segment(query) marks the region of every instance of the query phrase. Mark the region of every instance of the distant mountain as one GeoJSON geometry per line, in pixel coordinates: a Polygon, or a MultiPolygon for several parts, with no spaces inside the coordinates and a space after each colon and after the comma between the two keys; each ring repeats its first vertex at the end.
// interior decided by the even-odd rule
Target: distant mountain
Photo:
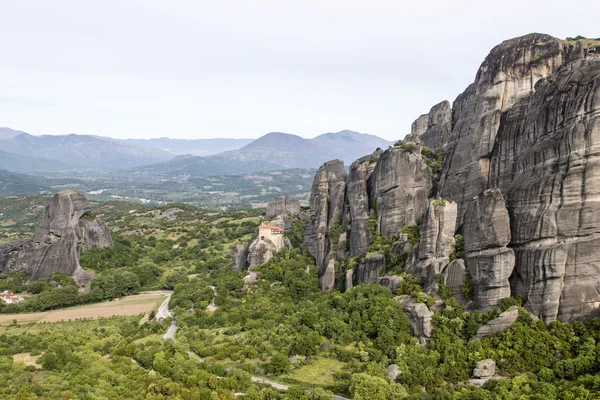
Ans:
{"type": "Polygon", "coordinates": [[[0,148],[6,152],[26,156],[57,160],[71,167],[105,170],[115,170],[160,162],[170,159],[173,155],[165,151],[157,149],[131,145],[88,135],[78,135],[74,134],[64,135],[51,135],[35,136],[22,132],[12,138],[0,140],[0,148]]]}
{"type": "MultiPolygon", "coordinates": [[[[32,173],[39,174],[45,172],[52,172],[69,170],[73,168],[72,166],[57,160],[52,160],[43,158],[33,157],[18,154],[8,153],[0,150],[0,170],[10,171],[17,173],[32,173]]],[[[0,147],[2,147],[2,141],[0,141],[0,147]]]]}
{"type": "Polygon", "coordinates": [[[6,127],[0,127],[0,140],[9,139],[10,139],[24,132],[23,132],[6,127]]]}
{"type": "Polygon", "coordinates": [[[231,175],[294,168],[316,168],[326,161],[337,158],[342,160],[349,165],[355,159],[371,153],[379,147],[386,148],[393,143],[372,135],[368,135],[346,130],[340,132],[323,134],[312,139],[305,139],[299,136],[280,132],[275,132],[267,134],[239,149],[225,152],[216,155],[205,157],[192,157],[187,154],[162,163],[137,168],[126,172],[148,177],[154,175],[165,178],[182,177],[186,175],[193,177],[206,177],[216,175],[231,175]]]}
{"type": "Polygon", "coordinates": [[[194,156],[208,156],[227,151],[238,149],[252,142],[255,139],[229,139],[225,138],[203,139],[174,139],[163,137],[164,138],[146,139],[133,139],[115,140],[132,145],[158,149],[178,155],[183,154],[190,154],[194,156]]]}
{"type": "Polygon", "coordinates": [[[218,155],[233,160],[244,161],[259,160],[288,168],[314,168],[331,159],[342,159],[345,163],[349,164],[356,159],[371,153],[378,148],[386,148],[393,143],[373,135],[364,134],[348,130],[338,132],[322,134],[312,139],[305,139],[295,135],[277,132],[267,134],[240,149],[223,153],[218,155]]]}

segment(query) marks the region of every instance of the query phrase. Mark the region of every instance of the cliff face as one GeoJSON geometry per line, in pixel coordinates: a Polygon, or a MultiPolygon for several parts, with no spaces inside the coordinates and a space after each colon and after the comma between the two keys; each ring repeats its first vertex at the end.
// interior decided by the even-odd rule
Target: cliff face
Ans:
{"type": "Polygon", "coordinates": [[[83,284],[90,280],[89,274],[83,270],[79,264],[80,253],[84,252],[93,247],[108,247],[113,245],[109,232],[103,224],[97,221],[82,220],[79,218],[91,214],[91,206],[87,200],[82,194],[72,191],[63,191],[53,196],[46,207],[43,217],[34,235],[33,239],[14,242],[0,246],[0,271],[5,272],[24,270],[30,273],[30,281],[34,281],[58,272],[72,275],[78,283],[83,284]]]}
{"type": "MultiPolygon", "coordinates": [[[[408,271],[427,277],[441,273],[456,292],[460,291],[464,267],[458,261],[448,270],[452,226],[465,237],[464,262],[471,276],[475,303],[482,311],[495,307],[503,297],[522,295],[528,310],[546,322],[558,319],[564,321],[600,315],[600,68],[599,46],[578,43],[574,46],[545,34],[531,34],[506,41],[492,49],[478,70],[474,81],[454,102],[451,109],[448,102],[441,102],[415,121],[405,144],[391,148],[374,157],[364,157],[351,166],[344,200],[348,212],[344,214],[349,241],[349,257],[365,255],[373,240],[372,219],[376,219],[378,232],[386,239],[399,238],[392,248],[398,253],[407,250],[402,230],[425,216],[421,231],[421,243],[413,249],[407,264],[408,271]],[[456,220],[449,213],[431,210],[426,214],[427,198],[432,195],[432,173],[421,153],[421,140],[431,147],[444,147],[444,160],[437,193],[443,199],[456,203],[456,220]]],[[[320,229],[312,230],[306,239],[307,247],[317,248],[316,232],[327,237],[329,216],[319,215],[319,207],[313,207],[320,229]]],[[[353,270],[353,284],[363,283],[357,277],[363,274],[366,281],[373,281],[374,268],[368,270],[362,256],[361,272],[353,270]]]]}
{"type": "Polygon", "coordinates": [[[344,203],[344,199],[347,175],[344,169],[344,163],[340,160],[333,160],[322,165],[318,170],[311,189],[310,204],[311,212],[313,213],[311,222],[305,230],[304,247],[315,258],[317,269],[321,275],[324,273],[329,260],[333,255],[333,245],[329,233],[341,220],[344,203]]]}

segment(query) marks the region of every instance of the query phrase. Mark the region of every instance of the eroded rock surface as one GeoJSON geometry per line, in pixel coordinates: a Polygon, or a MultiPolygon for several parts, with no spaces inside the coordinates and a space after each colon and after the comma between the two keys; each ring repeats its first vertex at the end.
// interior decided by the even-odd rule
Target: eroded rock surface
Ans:
{"type": "Polygon", "coordinates": [[[464,228],[465,261],[472,279],[474,300],[478,308],[484,312],[498,306],[502,298],[510,297],[511,293],[509,280],[514,268],[515,259],[513,250],[506,247],[510,241],[510,223],[508,214],[501,191],[497,188],[484,191],[476,198],[472,200],[465,215],[464,228]]]}
{"type": "Polygon", "coordinates": [[[268,203],[266,213],[266,219],[272,219],[278,216],[290,215],[294,216],[298,215],[301,211],[301,206],[299,201],[295,197],[284,195],[286,196],[281,196],[272,201],[268,203]]]}
{"type": "Polygon", "coordinates": [[[330,239],[329,232],[337,223],[341,223],[341,218],[343,209],[347,175],[344,169],[343,161],[339,160],[334,160],[326,163],[319,168],[316,175],[311,189],[310,204],[311,211],[313,215],[311,222],[306,229],[304,239],[304,248],[316,259],[316,266],[320,277],[324,273],[329,260],[333,255],[333,244],[330,239]]]}
{"type": "Polygon", "coordinates": [[[100,221],[80,219],[91,214],[91,206],[87,199],[80,193],[68,190],[60,192],[53,196],[46,206],[44,215],[37,228],[33,238],[0,245],[0,271],[7,272],[25,270],[30,274],[30,281],[34,281],[48,276],[58,272],[73,276],[77,283],[84,284],[91,279],[90,275],[82,269],[79,263],[80,253],[84,252],[95,246],[99,248],[112,246],[113,242],[107,229],[100,221]]]}
{"type": "Polygon", "coordinates": [[[478,329],[473,339],[478,339],[480,340],[488,336],[489,336],[504,332],[511,328],[516,322],[519,316],[519,310],[517,306],[513,306],[509,308],[509,309],[502,313],[496,318],[490,321],[478,329]]]}
{"type": "Polygon", "coordinates": [[[412,125],[411,133],[417,134],[426,146],[431,149],[435,149],[439,147],[445,147],[450,139],[452,131],[452,113],[450,104],[447,100],[433,106],[428,114],[422,115],[412,125]]]}
{"type": "Polygon", "coordinates": [[[388,149],[381,154],[373,172],[378,229],[384,238],[400,237],[403,227],[415,224],[417,220],[423,216],[427,205],[427,200],[432,188],[432,176],[431,171],[421,154],[423,144],[417,136],[409,136],[405,140],[409,147],[403,148],[399,146],[388,149]]]}
{"type": "Polygon", "coordinates": [[[422,345],[428,344],[433,332],[432,318],[434,314],[424,303],[417,302],[414,298],[407,296],[401,296],[400,301],[403,304],[404,310],[409,320],[411,330],[414,335],[419,337],[419,340],[422,345]]]}
{"type": "Polygon", "coordinates": [[[420,241],[405,269],[409,273],[426,278],[426,285],[427,287],[435,283],[435,278],[450,262],[450,256],[455,248],[455,240],[454,236],[456,228],[457,210],[457,203],[441,200],[432,200],[428,202],[427,207],[420,230],[420,241]]]}
{"type": "Polygon", "coordinates": [[[237,244],[234,248],[234,252],[232,258],[232,266],[234,271],[240,271],[248,269],[248,262],[249,248],[247,244],[237,244]]]}

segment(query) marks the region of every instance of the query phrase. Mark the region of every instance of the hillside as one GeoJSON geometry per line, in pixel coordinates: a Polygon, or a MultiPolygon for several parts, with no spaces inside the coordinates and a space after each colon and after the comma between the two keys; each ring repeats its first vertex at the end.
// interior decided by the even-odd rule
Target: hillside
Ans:
{"type": "Polygon", "coordinates": [[[0,140],[0,148],[6,152],[28,157],[36,157],[55,160],[72,168],[96,169],[103,170],[114,170],[159,162],[171,158],[172,154],[165,151],[106,140],[87,135],[53,135],[35,136],[25,133],[21,133],[11,138],[0,140]]]}
{"type": "Polygon", "coordinates": [[[166,137],[161,138],[147,139],[127,139],[121,140],[113,139],[113,140],[129,144],[136,146],[140,146],[162,150],[176,155],[185,154],[190,154],[196,156],[208,156],[227,151],[238,149],[252,142],[255,139],[233,139],[223,138],[201,139],[174,139],[166,137]]]}
{"type": "Polygon", "coordinates": [[[393,143],[377,137],[350,131],[340,131],[342,132],[324,134],[312,139],[306,139],[296,135],[278,132],[269,133],[257,139],[238,150],[234,150],[207,157],[191,157],[187,155],[178,157],[169,161],[134,169],[130,172],[145,177],[155,175],[167,178],[185,175],[192,177],[205,177],[214,175],[233,174],[241,174],[253,172],[262,172],[290,168],[315,168],[329,159],[338,158],[348,161],[371,152],[378,148],[386,148],[393,143]]]}

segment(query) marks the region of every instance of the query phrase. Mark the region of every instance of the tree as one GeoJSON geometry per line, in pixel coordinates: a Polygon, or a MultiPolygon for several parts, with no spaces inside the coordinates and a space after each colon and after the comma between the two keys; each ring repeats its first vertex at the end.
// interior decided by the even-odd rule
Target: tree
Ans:
{"type": "Polygon", "coordinates": [[[354,400],[388,400],[390,397],[392,392],[390,384],[384,379],[379,377],[375,377],[365,373],[352,374],[351,380],[350,391],[354,400]]]}

